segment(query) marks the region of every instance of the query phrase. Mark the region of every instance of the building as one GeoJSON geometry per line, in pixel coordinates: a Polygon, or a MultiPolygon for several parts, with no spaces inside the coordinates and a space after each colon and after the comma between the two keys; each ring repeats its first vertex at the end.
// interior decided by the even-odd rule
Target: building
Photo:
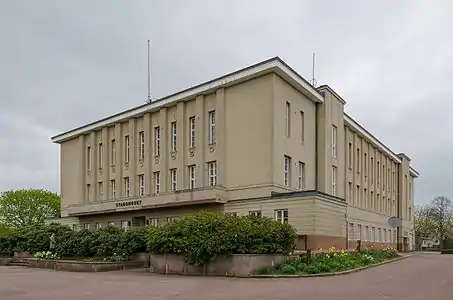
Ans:
{"type": "Polygon", "coordinates": [[[413,243],[413,196],[414,180],[419,175],[410,165],[410,158],[403,153],[395,154],[376,138],[344,112],[345,101],[328,86],[313,87],[281,59],[276,57],[177,93],[66,132],[51,138],[61,146],[61,176],[62,216],[67,224],[89,228],[97,228],[110,224],[123,227],[136,226],[158,226],[182,215],[202,210],[223,212],[241,215],[252,214],[267,216],[292,224],[300,235],[299,248],[346,247],[348,241],[360,240],[378,243],[391,243],[409,249],[413,243]],[[403,221],[402,227],[392,230],[388,224],[389,216],[399,216],[403,221]]]}

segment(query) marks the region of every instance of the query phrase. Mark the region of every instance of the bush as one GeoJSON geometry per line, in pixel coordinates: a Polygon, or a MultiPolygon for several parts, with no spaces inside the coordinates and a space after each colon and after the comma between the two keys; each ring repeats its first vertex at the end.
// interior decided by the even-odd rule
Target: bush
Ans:
{"type": "Polygon", "coordinates": [[[105,258],[114,257],[116,261],[120,255],[124,261],[135,253],[139,252],[146,251],[146,231],[143,229],[137,229],[133,228],[127,231],[109,226],[95,231],[83,230],[75,232],[65,225],[55,224],[36,226],[13,231],[7,235],[0,236],[0,256],[12,256],[14,251],[26,251],[32,253],[44,253],[48,251],[50,246],[50,235],[55,234],[56,247],[54,251],[56,255],[62,258],[105,258]]]}
{"type": "Polygon", "coordinates": [[[219,255],[230,254],[281,253],[285,254],[294,250],[297,236],[293,227],[288,224],[283,224],[272,219],[264,217],[238,216],[216,213],[201,212],[191,216],[187,216],[176,220],[162,227],[149,229],[148,248],[151,253],[179,253],[184,255],[187,263],[198,266],[213,260],[219,255]]]}
{"type": "Polygon", "coordinates": [[[342,251],[338,252],[334,248],[330,248],[328,252],[313,255],[310,261],[307,257],[301,257],[289,260],[281,264],[274,267],[267,267],[262,270],[262,274],[312,274],[338,272],[348,270],[354,269],[374,264],[387,260],[398,257],[397,251],[391,247],[387,247],[380,250],[367,250],[359,252],[346,252],[342,251]]]}

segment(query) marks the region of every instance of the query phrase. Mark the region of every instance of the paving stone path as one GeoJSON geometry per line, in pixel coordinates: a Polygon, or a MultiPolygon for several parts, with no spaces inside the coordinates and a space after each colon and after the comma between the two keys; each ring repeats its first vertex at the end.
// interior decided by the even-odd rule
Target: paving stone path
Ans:
{"type": "Polygon", "coordinates": [[[318,278],[280,279],[247,279],[153,275],[145,272],[77,273],[59,272],[21,267],[0,267],[0,300],[81,300],[98,300],[102,299],[117,300],[137,299],[168,300],[172,299],[247,300],[309,299],[324,300],[442,300],[452,299],[453,287],[453,255],[425,254],[417,253],[406,259],[360,272],[342,276],[318,278]]]}

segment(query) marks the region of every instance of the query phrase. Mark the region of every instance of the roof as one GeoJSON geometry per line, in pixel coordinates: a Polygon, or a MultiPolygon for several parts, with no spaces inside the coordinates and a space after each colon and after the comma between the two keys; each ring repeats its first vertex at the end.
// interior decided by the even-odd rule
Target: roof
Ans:
{"type": "Polygon", "coordinates": [[[56,136],[52,137],[52,142],[59,143],[85,133],[126,120],[132,117],[137,117],[147,112],[153,111],[165,106],[178,102],[192,99],[199,95],[210,93],[221,87],[227,87],[233,85],[270,73],[276,73],[314,102],[323,103],[324,100],[321,94],[307,81],[282,60],[278,57],[274,57],[269,59],[236,71],[165,97],[156,100],[113,115],[108,117],[65,132],[56,136]]]}
{"type": "MultiPolygon", "coordinates": [[[[347,103],[327,85],[322,85],[317,89],[313,86],[279,57],[274,57],[269,59],[222,76],[170,95],[153,101],[93,122],[57,135],[51,138],[54,143],[60,143],[91,131],[100,129],[106,126],[111,126],[116,123],[124,121],[133,117],[138,117],[148,112],[156,111],[162,107],[168,106],[181,101],[186,101],[194,98],[199,95],[212,93],[217,89],[221,87],[227,87],[255,78],[271,73],[275,73],[281,77],[311,100],[317,103],[324,103],[324,98],[318,90],[327,89],[342,101],[347,103]]],[[[345,123],[353,128],[377,146],[383,150],[386,154],[400,164],[402,160],[393,152],[365,129],[357,122],[345,113],[344,116],[345,123]]],[[[411,167],[410,170],[412,176],[418,177],[419,173],[411,167]]]]}

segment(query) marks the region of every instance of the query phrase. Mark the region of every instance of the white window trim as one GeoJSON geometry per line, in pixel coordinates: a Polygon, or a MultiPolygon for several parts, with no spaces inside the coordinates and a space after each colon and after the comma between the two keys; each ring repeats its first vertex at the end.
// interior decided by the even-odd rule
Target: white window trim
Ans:
{"type": "Polygon", "coordinates": [[[189,189],[195,189],[196,185],[196,167],[195,165],[191,165],[188,167],[189,183],[189,189]]]}
{"type": "Polygon", "coordinates": [[[299,162],[299,167],[298,182],[298,186],[299,190],[303,190],[305,187],[304,181],[305,181],[304,175],[305,171],[305,163],[301,162],[299,162]]]}
{"type": "Polygon", "coordinates": [[[127,135],[124,137],[125,141],[125,163],[128,163],[130,159],[130,139],[129,135],[127,135]]]}
{"type": "Polygon", "coordinates": [[[274,211],[275,216],[273,217],[279,222],[284,223],[288,223],[289,221],[289,214],[287,209],[279,209],[274,211]],[[286,217],[285,215],[286,213],[286,217]]]}
{"type": "Polygon", "coordinates": [[[337,168],[334,166],[332,166],[332,195],[336,196],[337,194],[337,168]]]}
{"type": "Polygon", "coordinates": [[[176,152],[177,150],[177,125],[176,121],[172,122],[171,123],[171,152],[176,152]]]}
{"type": "Polygon", "coordinates": [[[211,161],[213,162],[208,162],[208,185],[211,186],[216,186],[217,184],[217,165],[216,161],[211,161]]]}
{"type": "Polygon", "coordinates": [[[113,139],[111,141],[111,164],[113,167],[116,163],[116,141],[117,140],[113,139]]]}
{"type": "Polygon", "coordinates": [[[160,171],[156,171],[155,173],[154,171],[154,193],[157,194],[155,195],[160,194],[160,171]]]}
{"type": "Polygon", "coordinates": [[[209,112],[209,144],[214,144],[216,141],[215,131],[216,121],[215,116],[216,118],[215,110],[209,112]]]}
{"type": "Polygon", "coordinates": [[[89,173],[92,169],[92,148],[93,147],[89,146],[87,148],[87,169],[89,173]]]}
{"type": "Polygon", "coordinates": [[[177,190],[177,169],[175,168],[171,169],[170,168],[171,191],[174,192],[177,190]]]}
{"type": "Polygon", "coordinates": [[[114,178],[112,181],[111,179],[111,195],[112,199],[116,199],[116,182],[114,178]]]}
{"type": "Polygon", "coordinates": [[[161,148],[160,141],[161,143],[160,136],[160,127],[158,126],[157,125],[154,129],[154,133],[155,147],[154,152],[155,156],[160,156],[160,152],[161,148]]]}
{"type": "Polygon", "coordinates": [[[123,196],[128,197],[130,197],[131,193],[130,192],[130,178],[128,177],[124,177],[124,187],[125,195],[123,196]]]}
{"type": "Polygon", "coordinates": [[[145,183],[144,174],[140,174],[138,175],[139,183],[139,195],[141,196],[145,195],[145,183]]]}
{"type": "Polygon", "coordinates": [[[291,159],[290,157],[285,155],[284,158],[284,185],[286,186],[290,186],[291,164],[291,159]]]}
{"type": "Polygon", "coordinates": [[[99,162],[98,162],[100,170],[101,169],[103,168],[104,157],[103,150],[104,150],[103,147],[103,143],[101,142],[99,142],[98,145],[98,156],[99,162]]]}
{"type": "Polygon", "coordinates": [[[195,144],[196,142],[196,121],[195,116],[193,116],[189,118],[189,123],[190,137],[189,141],[190,141],[189,147],[193,149],[197,145],[195,144]]]}
{"type": "Polygon", "coordinates": [[[332,125],[332,156],[335,160],[337,157],[337,135],[338,131],[336,126],[334,125],[332,125]]]}
{"type": "Polygon", "coordinates": [[[145,135],[144,131],[140,131],[139,134],[139,144],[140,142],[139,151],[139,160],[142,161],[144,160],[145,156],[145,135]]]}

